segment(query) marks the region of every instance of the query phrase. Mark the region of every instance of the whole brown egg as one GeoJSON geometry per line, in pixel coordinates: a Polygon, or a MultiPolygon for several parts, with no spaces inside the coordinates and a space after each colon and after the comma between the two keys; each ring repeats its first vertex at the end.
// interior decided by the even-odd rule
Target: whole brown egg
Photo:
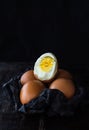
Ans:
{"type": "Polygon", "coordinates": [[[38,95],[39,97],[39,95],[45,88],[45,86],[41,81],[37,80],[32,80],[30,81],[23,85],[23,86],[20,91],[20,100],[22,104],[26,104],[32,100],[33,99],[37,97],[38,95]]]}
{"type": "Polygon", "coordinates": [[[67,98],[69,99],[72,98],[75,93],[75,86],[72,80],[63,78],[60,78],[56,79],[50,84],[49,89],[56,89],[62,92],[66,97],[67,98]]]}
{"type": "Polygon", "coordinates": [[[31,80],[35,80],[36,79],[34,75],[33,70],[29,70],[27,71],[21,76],[20,81],[22,85],[23,85],[29,81],[31,80]]]}
{"type": "Polygon", "coordinates": [[[68,71],[64,69],[59,69],[57,73],[56,78],[64,78],[69,79],[73,79],[73,78],[72,74],[68,71]]]}

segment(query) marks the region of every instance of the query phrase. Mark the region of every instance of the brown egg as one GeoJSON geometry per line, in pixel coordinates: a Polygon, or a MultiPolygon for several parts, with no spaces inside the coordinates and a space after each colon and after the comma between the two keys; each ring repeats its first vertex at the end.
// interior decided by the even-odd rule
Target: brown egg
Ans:
{"type": "Polygon", "coordinates": [[[34,75],[33,70],[28,70],[30,71],[27,71],[21,76],[20,81],[22,85],[23,85],[29,81],[31,80],[35,80],[36,79],[34,75]]]}
{"type": "Polygon", "coordinates": [[[75,86],[72,80],[63,78],[59,78],[55,80],[50,84],[49,88],[51,89],[55,89],[59,90],[63,93],[65,94],[63,95],[67,96],[65,97],[69,99],[72,98],[75,93],[75,86]]]}
{"type": "Polygon", "coordinates": [[[39,95],[45,87],[45,85],[41,82],[38,80],[32,80],[23,85],[22,89],[21,87],[20,96],[20,100],[22,104],[26,104],[32,100],[33,99],[37,97],[38,95],[39,97],[39,95]]]}
{"type": "Polygon", "coordinates": [[[64,78],[69,79],[73,79],[73,77],[71,73],[66,70],[62,69],[59,69],[57,74],[56,78],[64,78]]]}

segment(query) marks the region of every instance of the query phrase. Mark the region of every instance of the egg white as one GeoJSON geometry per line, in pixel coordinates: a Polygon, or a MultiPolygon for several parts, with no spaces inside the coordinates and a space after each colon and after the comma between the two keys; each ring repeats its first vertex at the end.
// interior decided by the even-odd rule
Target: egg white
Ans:
{"type": "Polygon", "coordinates": [[[34,68],[34,75],[36,75],[38,79],[42,81],[47,80],[49,80],[53,78],[56,74],[58,70],[58,62],[56,57],[53,53],[47,52],[49,53],[46,53],[40,56],[35,63],[34,68]],[[54,61],[52,66],[48,72],[47,70],[47,72],[42,70],[40,66],[40,64],[43,58],[47,57],[47,56],[51,57],[54,61]]]}

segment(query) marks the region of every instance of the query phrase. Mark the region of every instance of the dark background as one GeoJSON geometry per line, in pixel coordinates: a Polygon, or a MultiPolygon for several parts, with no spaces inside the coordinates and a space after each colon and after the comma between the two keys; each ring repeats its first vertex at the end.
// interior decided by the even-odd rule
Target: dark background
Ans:
{"type": "MultiPolygon", "coordinates": [[[[32,62],[42,54],[49,51],[54,53],[57,56],[60,63],[62,67],[73,68],[74,72],[76,69],[76,72],[77,76],[82,77],[81,80],[84,86],[89,86],[89,49],[88,45],[89,33],[89,1],[87,0],[82,1],[80,0],[55,0],[51,1],[47,0],[44,1],[40,0],[35,0],[29,1],[19,2],[15,0],[2,0],[4,1],[0,1],[0,61],[1,71],[3,71],[1,67],[4,67],[4,72],[2,72],[5,75],[3,79],[5,81],[6,77],[6,73],[10,72],[14,74],[15,71],[18,70],[18,66],[17,62],[32,62]],[[6,65],[5,65],[1,62],[16,62],[16,69],[13,73],[12,69],[13,67],[6,65]]],[[[88,124],[89,116],[89,104],[88,107],[84,108],[84,112],[77,117],[72,118],[68,120],[50,120],[46,120],[48,123],[45,125],[48,130],[53,128],[54,129],[59,130],[59,128],[64,129],[79,129],[88,127],[89,129],[89,122],[88,124]]],[[[6,121],[7,123],[7,119],[6,117],[6,121]]],[[[29,125],[29,120],[28,123],[29,125]]]]}
{"type": "Polygon", "coordinates": [[[0,3],[0,61],[34,61],[39,56],[45,52],[51,51],[52,52],[58,57],[58,59],[61,63],[61,65],[65,66],[69,65],[70,66],[79,66],[88,67],[89,63],[88,57],[89,51],[88,43],[89,33],[89,1],[87,0],[82,1],[80,0],[74,0],[76,1],[70,0],[62,0],[58,1],[58,0],[49,1],[45,0],[46,1],[37,0],[18,2],[14,0],[13,1],[9,0],[8,1],[4,0],[0,3]]]}

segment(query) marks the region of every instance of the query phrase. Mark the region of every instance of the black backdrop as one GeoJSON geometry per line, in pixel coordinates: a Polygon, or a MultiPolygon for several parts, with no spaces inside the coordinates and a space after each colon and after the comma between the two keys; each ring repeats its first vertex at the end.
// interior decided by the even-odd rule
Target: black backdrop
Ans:
{"type": "MultiPolygon", "coordinates": [[[[5,61],[30,61],[28,62],[35,60],[40,55],[45,52],[51,51],[51,52],[55,53],[59,60],[60,61],[61,59],[61,65],[65,67],[71,67],[75,68],[76,66],[80,68],[82,67],[87,68],[88,68],[89,71],[89,50],[88,44],[89,34],[89,1],[87,0],[82,1],[80,0],[55,0],[51,1],[47,0],[43,1],[41,0],[23,1],[20,2],[15,0],[2,0],[4,1],[0,1],[0,62],[5,61]]],[[[88,123],[89,117],[89,106],[85,108],[88,110],[82,114],[78,119],[74,118],[74,119],[67,122],[67,126],[69,122],[69,127],[73,129],[78,128],[77,125],[81,130],[82,126],[84,129],[87,125],[89,127],[88,123]]],[[[67,128],[64,124],[66,122],[61,123],[60,124],[58,119],[57,123],[55,119],[51,121],[51,128],[50,125],[50,121],[46,120],[48,121],[47,128],[48,129],[52,128],[52,126],[54,130],[55,125],[58,130],[57,125],[60,125],[63,130],[63,126],[67,128]],[[55,122],[52,123],[54,120],[55,122]]],[[[89,75],[88,71],[84,71],[85,76],[84,74],[85,79],[81,77],[81,81],[87,84],[88,83],[89,75]]],[[[81,70],[76,73],[80,75],[84,73],[81,70]]],[[[5,70],[5,74],[6,76],[6,72],[5,70]]],[[[7,123],[7,119],[6,117],[6,121],[7,123]]],[[[6,68],[9,66],[5,67],[6,68]]],[[[4,79],[5,81],[5,76],[4,79]]]]}
{"type": "Polygon", "coordinates": [[[60,0],[46,1],[36,0],[20,2],[13,0],[14,1],[8,0],[9,1],[3,0],[0,4],[0,61],[31,61],[33,60],[43,53],[46,52],[50,51],[56,54],[56,56],[60,59],[64,66],[68,64],[71,65],[88,66],[89,64],[88,56],[89,52],[88,53],[89,47],[88,48],[89,29],[89,4],[88,0],[83,1],[79,0],[74,0],[76,1],[70,0],[60,0]]]}

